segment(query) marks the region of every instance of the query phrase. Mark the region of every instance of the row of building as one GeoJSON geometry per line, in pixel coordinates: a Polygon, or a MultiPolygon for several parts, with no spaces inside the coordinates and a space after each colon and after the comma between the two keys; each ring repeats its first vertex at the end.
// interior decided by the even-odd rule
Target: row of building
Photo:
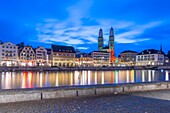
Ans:
{"type": "Polygon", "coordinates": [[[132,66],[136,65],[137,66],[156,65],[160,65],[169,64],[169,60],[165,53],[161,50],[150,49],[144,50],[143,51],[139,53],[134,51],[129,51],[131,50],[121,52],[119,56],[114,63],[110,61],[110,52],[104,51],[94,51],[88,54],[80,52],[80,51],[74,49],[74,47],[70,46],[53,45],[52,44],[50,49],[45,48],[41,46],[36,48],[34,48],[31,46],[26,46],[22,43],[16,45],[10,42],[5,42],[7,43],[1,43],[0,46],[0,66],[61,66],[65,67],[86,66],[108,66],[112,65],[123,66],[127,65],[132,66]]]}

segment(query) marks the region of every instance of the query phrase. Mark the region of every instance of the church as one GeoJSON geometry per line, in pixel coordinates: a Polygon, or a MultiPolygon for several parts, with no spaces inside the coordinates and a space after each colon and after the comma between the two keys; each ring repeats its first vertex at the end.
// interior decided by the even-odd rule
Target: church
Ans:
{"type": "Polygon", "coordinates": [[[113,61],[114,63],[116,59],[115,55],[114,46],[114,31],[112,27],[110,28],[110,32],[108,46],[105,46],[104,48],[104,41],[103,34],[103,30],[101,29],[99,30],[98,45],[98,51],[105,51],[110,52],[110,60],[111,64],[113,61]]]}

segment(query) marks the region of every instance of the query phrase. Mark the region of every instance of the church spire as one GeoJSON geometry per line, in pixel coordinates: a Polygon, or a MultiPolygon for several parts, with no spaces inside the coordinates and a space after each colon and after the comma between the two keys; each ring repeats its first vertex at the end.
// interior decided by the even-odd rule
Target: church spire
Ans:
{"type": "Polygon", "coordinates": [[[162,42],[160,46],[160,50],[162,53],[162,42]]]}
{"type": "Polygon", "coordinates": [[[103,31],[100,27],[99,33],[99,37],[103,37],[103,31]]]}
{"type": "Polygon", "coordinates": [[[98,42],[98,51],[102,51],[103,49],[104,42],[103,41],[103,31],[100,27],[99,33],[98,42]]]}
{"type": "Polygon", "coordinates": [[[112,27],[111,26],[110,33],[110,37],[113,37],[114,35],[114,31],[112,27]]]}

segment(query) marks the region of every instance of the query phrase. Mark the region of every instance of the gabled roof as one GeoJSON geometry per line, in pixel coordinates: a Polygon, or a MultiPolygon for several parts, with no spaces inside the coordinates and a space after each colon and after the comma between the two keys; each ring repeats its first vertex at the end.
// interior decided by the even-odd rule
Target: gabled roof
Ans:
{"type": "Polygon", "coordinates": [[[53,52],[62,52],[75,53],[74,47],[70,46],[66,46],[56,45],[52,45],[51,48],[53,52]]]}
{"type": "Polygon", "coordinates": [[[144,50],[136,55],[150,54],[161,54],[165,55],[165,53],[161,51],[153,49],[148,49],[144,50]]]}

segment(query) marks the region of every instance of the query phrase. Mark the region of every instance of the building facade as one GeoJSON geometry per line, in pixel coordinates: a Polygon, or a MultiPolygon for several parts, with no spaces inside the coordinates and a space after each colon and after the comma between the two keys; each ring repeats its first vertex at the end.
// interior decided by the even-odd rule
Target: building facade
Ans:
{"type": "Polygon", "coordinates": [[[26,46],[23,48],[21,48],[19,52],[20,66],[36,66],[36,58],[35,60],[36,56],[35,51],[31,46],[26,46]]]}
{"type": "Polygon", "coordinates": [[[70,46],[53,45],[52,45],[51,48],[51,56],[52,66],[56,66],[69,67],[75,66],[75,60],[74,62],[75,58],[75,52],[74,47],[70,46]]]}
{"type": "Polygon", "coordinates": [[[48,65],[47,63],[48,66],[52,66],[52,62],[51,58],[52,60],[51,55],[51,49],[46,49],[47,51],[47,61],[48,65]]]}
{"type": "Polygon", "coordinates": [[[148,50],[144,50],[136,55],[136,65],[139,66],[153,66],[164,65],[164,56],[165,54],[161,51],[153,49],[146,49],[148,50]]]}
{"type": "Polygon", "coordinates": [[[14,44],[10,42],[6,42],[8,43],[1,43],[0,46],[0,65],[3,66],[17,66],[18,64],[18,46],[17,46],[14,44]]]}
{"type": "Polygon", "coordinates": [[[88,67],[93,66],[93,58],[89,55],[88,54],[79,52],[78,54],[76,51],[76,58],[75,59],[76,67],[83,66],[84,67],[88,67]]]}
{"type": "Polygon", "coordinates": [[[91,57],[93,58],[93,62],[94,66],[109,66],[110,64],[110,53],[109,52],[101,51],[94,51],[90,53],[91,57]]]}
{"type": "Polygon", "coordinates": [[[35,53],[36,53],[35,58],[36,56],[36,65],[39,66],[47,66],[48,64],[47,50],[43,47],[39,46],[41,47],[36,48],[35,53]]]}
{"type": "Polygon", "coordinates": [[[128,64],[129,65],[135,65],[136,61],[136,55],[139,54],[135,51],[127,50],[128,51],[124,51],[120,53],[120,62],[123,62],[128,64]]]}

